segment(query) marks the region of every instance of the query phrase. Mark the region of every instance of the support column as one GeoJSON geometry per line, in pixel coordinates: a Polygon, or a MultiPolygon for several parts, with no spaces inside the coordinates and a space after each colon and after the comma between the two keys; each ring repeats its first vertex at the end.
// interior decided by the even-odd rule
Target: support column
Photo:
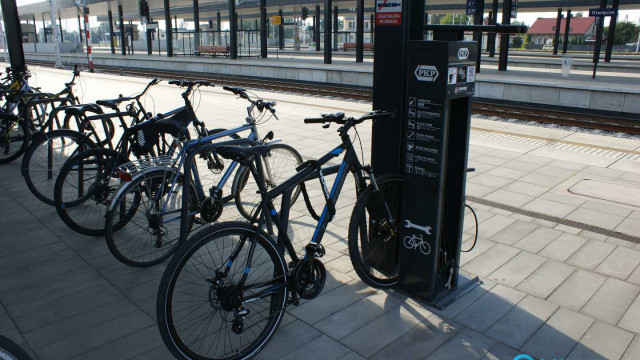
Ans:
{"type": "Polygon", "coordinates": [[[570,24],[571,19],[572,17],[571,10],[567,10],[567,15],[565,23],[564,37],[563,42],[563,54],[566,54],[567,52],[569,40],[570,24]]]}
{"type": "Polygon", "coordinates": [[[557,55],[558,51],[560,35],[561,22],[562,18],[562,10],[563,9],[559,8],[557,14],[556,28],[555,33],[554,42],[554,46],[553,55],[557,55]]]}
{"type": "Polygon", "coordinates": [[[113,35],[114,33],[113,20],[112,11],[110,10],[108,10],[109,30],[109,35],[111,51],[112,54],[115,54],[115,47],[113,35]]]}
{"type": "MultiPolygon", "coordinates": [[[[605,56],[605,62],[610,62],[611,58],[613,43],[617,21],[617,15],[611,17],[608,34],[607,46],[605,56]]],[[[612,8],[618,9],[619,5],[619,0],[613,0],[612,8]]]]}
{"type": "Polygon", "coordinates": [[[333,27],[334,31],[333,42],[333,46],[334,50],[338,50],[338,33],[339,29],[338,12],[339,11],[338,6],[334,6],[333,19],[333,27]]]}
{"type": "Polygon", "coordinates": [[[166,45],[167,49],[166,49],[168,58],[173,56],[172,26],[171,19],[170,4],[170,0],[164,0],[165,27],[166,35],[166,45]]]}
{"type": "Polygon", "coordinates": [[[370,21],[370,39],[371,43],[374,43],[375,41],[374,35],[375,33],[375,14],[371,14],[370,21]]]}
{"type": "MultiPolygon", "coordinates": [[[[80,14],[77,15],[79,38],[80,42],[83,42],[82,27],[80,16],[80,14]]],[[[35,16],[34,18],[34,24],[35,22],[35,16]]],[[[110,10],[109,13],[110,14],[111,14],[110,10]]]]}
{"type": "Polygon", "coordinates": [[[332,64],[332,46],[331,42],[332,34],[332,19],[331,15],[332,9],[332,0],[325,0],[324,3],[324,64],[332,64]]]}
{"type": "Polygon", "coordinates": [[[62,24],[61,18],[59,15],[58,19],[59,23],[60,41],[60,42],[64,42],[64,38],[62,24]]]}
{"type": "Polygon", "coordinates": [[[317,5],[316,8],[316,12],[314,30],[315,28],[314,34],[314,38],[316,45],[316,51],[320,51],[321,49],[320,24],[321,14],[319,5],[317,5]]]}
{"type": "MultiPolygon", "coordinates": [[[[600,58],[601,49],[603,34],[603,26],[605,18],[606,17],[600,16],[595,18],[597,23],[596,28],[596,41],[594,45],[593,63],[598,63],[600,58]]],[[[600,8],[606,8],[607,4],[607,0],[600,0],[600,8]]]]}
{"type": "Polygon", "coordinates": [[[124,57],[126,54],[126,34],[123,15],[123,9],[122,5],[118,5],[119,26],[120,30],[121,53],[124,57]]]}
{"type": "Polygon", "coordinates": [[[261,17],[260,25],[260,36],[261,58],[268,58],[268,44],[267,21],[268,21],[267,17],[266,0],[260,0],[260,19],[261,17]]]}
{"type": "Polygon", "coordinates": [[[237,59],[237,16],[235,8],[235,0],[229,0],[229,10],[230,32],[230,59],[237,59]]]}
{"type": "Polygon", "coordinates": [[[217,32],[217,41],[218,45],[222,45],[221,39],[222,41],[221,24],[221,13],[219,12],[217,12],[217,26],[216,24],[217,32]]]}
{"type": "Polygon", "coordinates": [[[35,36],[35,41],[37,44],[39,40],[38,39],[38,34],[36,26],[36,22],[35,15],[33,15],[33,20],[35,36]]]}
{"type": "MultiPolygon", "coordinates": [[[[478,48],[476,63],[476,72],[479,73],[481,69],[482,44],[482,32],[474,32],[474,39],[477,43],[477,50],[478,48]]],[[[474,18],[474,25],[483,25],[484,17],[484,0],[477,0],[474,18]]]]}
{"type": "Polygon", "coordinates": [[[364,52],[364,0],[356,0],[357,9],[356,10],[356,62],[363,62],[364,52]]]}
{"type": "Polygon", "coordinates": [[[279,34],[278,38],[279,44],[279,49],[282,50],[284,49],[284,24],[283,11],[281,10],[279,10],[279,15],[281,22],[279,26],[279,34]]]}
{"type": "MultiPolygon", "coordinates": [[[[488,40],[485,46],[485,51],[488,52],[490,51],[491,35],[491,33],[487,33],[487,40],[488,40]]],[[[491,25],[493,20],[492,20],[494,15],[492,11],[491,10],[488,14],[488,24],[491,25]]]]}
{"type": "Polygon", "coordinates": [[[48,39],[46,29],[46,25],[44,17],[44,15],[42,15],[43,30],[44,42],[45,43],[49,42],[48,41],[48,39]]]}
{"type": "MultiPolygon", "coordinates": [[[[498,70],[501,71],[507,71],[508,58],[509,34],[501,34],[500,41],[499,65],[498,70]]],[[[512,0],[504,0],[503,5],[503,14],[502,25],[509,25],[511,21],[512,5],[512,0]]]]}
{"type": "Polygon", "coordinates": [[[2,0],[0,4],[2,11],[4,23],[4,28],[7,41],[7,47],[9,54],[10,61],[12,69],[17,72],[22,72],[26,70],[26,66],[22,44],[22,32],[16,4],[16,0],[2,0]]]}
{"type": "MultiPolygon", "coordinates": [[[[489,57],[495,57],[496,43],[496,33],[491,33],[490,32],[488,42],[489,40],[489,57]]],[[[497,2],[500,0],[493,0],[492,9],[493,15],[491,23],[491,25],[497,25],[498,7],[499,3],[497,2]]]]}
{"type": "Polygon", "coordinates": [[[55,62],[55,67],[61,67],[62,65],[60,54],[61,32],[61,25],[59,29],[56,23],[56,4],[55,0],[49,0],[49,7],[50,7],[49,11],[50,19],[52,26],[52,38],[54,46],[55,62]]]}
{"type": "Polygon", "coordinates": [[[199,6],[199,0],[193,0],[193,4],[194,26],[195,30],[194,35],[194,41],[195,51],[197,51],[197,48],[200,44],[200,28],[199,23],[200,25],[199,6]]]}

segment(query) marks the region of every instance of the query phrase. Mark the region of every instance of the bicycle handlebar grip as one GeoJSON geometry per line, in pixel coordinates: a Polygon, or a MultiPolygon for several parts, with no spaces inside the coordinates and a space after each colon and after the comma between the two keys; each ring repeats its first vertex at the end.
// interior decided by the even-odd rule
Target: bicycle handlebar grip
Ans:
{"type": "Polygon", "coordinates": [[[304,123],[308,124],[317,123],[324,123],[328,121],[327,119],[321,118],[306,118],[308,119],[304,119],[304,123]]]}
{"type": "Polygon", "coordinates": [[[223,87],[224,90],[232,92],[232,93],[237,94],[237,88],[233,87],[231,87],[226,85],[224,86],[223,87]]]}
{"type": "Polygon", "coordinates": [[[168,82],[169,84],[174,85],[179,85],[180,83],[180,81],[176,80],[172,80],[168,82]]]}
{"type": "Polygon", "coordinates": [[[208,81],[199,81],[198,84],[202,86],[212,86],[210,82],[208,81]]]}

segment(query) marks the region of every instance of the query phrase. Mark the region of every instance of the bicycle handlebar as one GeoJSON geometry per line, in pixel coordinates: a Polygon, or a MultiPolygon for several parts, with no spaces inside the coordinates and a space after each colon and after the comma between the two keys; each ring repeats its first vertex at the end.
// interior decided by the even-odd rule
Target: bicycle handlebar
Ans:
{"type": "Polygon", "coordinates": [[[322,114],[322,118],[308,118],[303,121],[307,124],[321,123],[319,124],[331,123],[335,123],[343,125],[346,124],[356,125],[361,123],[366,120],[370,120],[375,119],[381,117],[389,116],[394,119],[395,115],[395,112],[383,111],[374,111],[357,119],[353,117],[345,118],[345,114],[342,112],[331,114],[322,114]]]}

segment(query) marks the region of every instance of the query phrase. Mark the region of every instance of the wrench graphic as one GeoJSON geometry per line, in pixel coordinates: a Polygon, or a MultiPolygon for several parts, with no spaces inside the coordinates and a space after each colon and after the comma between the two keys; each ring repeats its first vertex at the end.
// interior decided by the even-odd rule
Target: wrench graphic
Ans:
{"type": "Polygon", "coordinates": [[[413,228],[418,230],[422,230],[424,232],[428,235],[431,235],[431,230],[433,229],[429,226],[420,226],[416,224],[414,224],[409,220],[405,220],[405,227],[408,228],[413,228]]]}

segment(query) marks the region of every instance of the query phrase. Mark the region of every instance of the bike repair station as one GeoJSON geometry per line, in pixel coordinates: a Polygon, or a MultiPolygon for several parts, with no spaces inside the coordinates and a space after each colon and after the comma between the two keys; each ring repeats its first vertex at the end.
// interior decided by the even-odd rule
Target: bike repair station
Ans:
{"type": "MultiPolygon", "coordinates": [[[[520,33],[526,32],[526,26],[508,25],[508,16],[505,25],[425,25],[425,1],[407,0],[377,0],[375,42],[373,109],[385,111],[396,111],[399,117],[374,121],[372,141],[372,164],[377,175],[400,172],[404,179],[400,230],[401,234],[396,237],[398,253],[386,259],[397,259],[399,267],[399,290],[438,308],[445,307],[480,283],[478,278],[462,280],[459,275],[459,268],[465,208],[465,191],[468,157],[472,99],[475,89],[476,74],[479,70],[478,42],[463,40],[465,31],[500,33],[520,33]],[[423,40],[426,31],[433,31],[433,40],[423,40]]],[[[482,2],[478,2],[476,12],[483,14],[482,2]]]]}

